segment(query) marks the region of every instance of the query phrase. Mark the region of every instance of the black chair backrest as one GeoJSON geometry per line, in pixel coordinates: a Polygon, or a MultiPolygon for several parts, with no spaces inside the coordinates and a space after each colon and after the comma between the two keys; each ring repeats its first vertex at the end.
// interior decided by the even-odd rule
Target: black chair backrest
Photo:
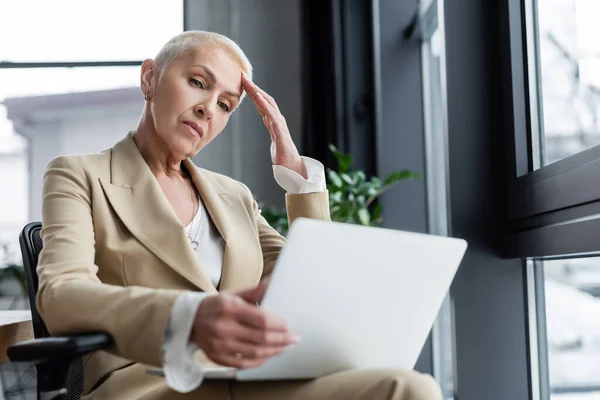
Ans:
{"type": "MultiPolygon", "coordinates": [[[[25,226],[20,235],[19,239],[22,255],[27,289],[30,305],[32,317],[32,323],[35,337],[40,338],[51,337],[47,328],[36,307],[36,296],[38,289],[38,284],[37,267],[39,255],[43,247],[43,242],[40,235],[42,227],[41,222],[31,222],[25,226]]],[[[83,388],[83,379],[84,369],[82,357],[79,357],[73,360],[67,373],[65,385],[67,391],[66,400],[76,400],[80,398],[83,388]]],[[[38,380],[40,379],[38,370],[38,380]]]]}
{"type": "Polygon", "coordinates": [[[40,234],[42,226],[41,222],[31,222],[25,226],[20,235],[19,240],[23,260],[26,283],[32,317],[32,323],[35,337],[38,338],[50,337],[48,330],[37,309],[36,304],[36,295],[38,288],[38,284],[37,267],[39,255],[43,247],[43,242],[40,234]]]}

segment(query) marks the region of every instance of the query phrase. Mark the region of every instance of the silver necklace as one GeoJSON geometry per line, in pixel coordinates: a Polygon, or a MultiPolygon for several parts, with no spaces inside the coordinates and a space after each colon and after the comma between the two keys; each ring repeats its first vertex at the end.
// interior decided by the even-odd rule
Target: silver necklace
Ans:
{"type": "MultiPolygon", "coordinates": [[[[187,237],[191,244],[194,251],[199,247],[199,243],[196,239],[198,235],[200,228],[200,214],[201,210],[200,203],[200,199],[196,191],[192,182],[190,182],[190,186],[193,205],[193,212],[192,219],[190,225],[189,231],[187,233],[187,237]],[[192,232],[194,232],[194,227],[196,219],[198,219],[198,225],[193,236],[192,237],[192,232]],[[196,206],[196,202],[198,203],[196,206]]],[[[189,179],[191,180],[191,176],[189,179]]]]}
{"type": "MultiPolygon", "coordinates": [[[[193,236],[192,237],[192,232],[194,232],[194,227],[196,219],[196,218],[200,218],[200,215],[196,216],[194,211],[194,215],[193,219],[190,224],[190,228],[187,234],[187,237],[191,244],[193,250],[195,250],[199,247],[199,242],[196,240],[200,229],[200,221],[198,221],[198,226],[195,230],[195,232],[193,236]]],[[[198,209],[198,213],[201,213],[200,209],[198,209]]]]}

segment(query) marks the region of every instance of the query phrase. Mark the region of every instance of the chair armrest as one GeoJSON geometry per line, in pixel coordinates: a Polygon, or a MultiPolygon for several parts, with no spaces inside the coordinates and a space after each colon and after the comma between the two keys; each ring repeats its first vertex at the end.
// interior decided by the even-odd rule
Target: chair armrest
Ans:
{"type": "Polygon", "coordinates": [[[56,337],[42,338],[21,342],[11,346],[7,350],[7,354],[11,362],[31,362],[37,364],[53,359],[74,359],[93,351],[105,349],[112,347],[114,343],[110,334],[103,332],[91,332],[86,333],[60,337],[56,337]]]}

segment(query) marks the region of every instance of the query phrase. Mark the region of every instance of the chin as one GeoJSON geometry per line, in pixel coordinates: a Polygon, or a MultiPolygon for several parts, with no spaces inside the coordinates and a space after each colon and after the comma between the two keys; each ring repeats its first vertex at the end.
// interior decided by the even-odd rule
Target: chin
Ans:
{"type": "Polygon", "coordinates": [[[183,155],[184,153],[186,157],[192,157],[196,155],[200,150],[203,146],[200,142],[202,141],[198,140],[191,140],[182,141],[182,142],[179,147],[183,155]]]}

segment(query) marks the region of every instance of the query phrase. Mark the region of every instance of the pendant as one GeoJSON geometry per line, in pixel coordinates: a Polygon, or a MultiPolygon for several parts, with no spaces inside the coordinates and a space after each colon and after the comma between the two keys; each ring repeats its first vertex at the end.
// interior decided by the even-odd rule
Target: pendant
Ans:
{"type": "Polygon", "coordinates": [[[195,250],[198,248],[199,244],[200,243],[194,240],[193,240],[191,236],[187,235],[187,237],[190,242],[194,251],[195,250]]]}

